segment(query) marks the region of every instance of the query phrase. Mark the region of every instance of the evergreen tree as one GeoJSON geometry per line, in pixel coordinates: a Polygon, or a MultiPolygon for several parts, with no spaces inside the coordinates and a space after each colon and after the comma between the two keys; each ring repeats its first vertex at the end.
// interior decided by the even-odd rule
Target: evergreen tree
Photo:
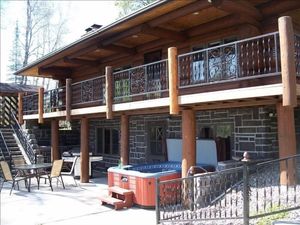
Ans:
{"type": "Polygon", "coordinates": [[[19,70],[22,66],[22,56],[20,42],[20,32],[19,28],[18,21],[16,21],[14,37],[13,44],[10,55],[10,63],[9,68],[12,72],[9,76],[8,78],[9,82],[18,83],[18,84],[22,83],[22,79],[21,76],[17,76],[13,74],[13,71],[15,71],[19,70]]]}
{"type": "Polygon", "coordinates": [[[116,0],[115,5],[116,6],[118,7],[120,11],[119,12],[119,17],[123,17],[143,7],[144,7],[149,4],[155,1],[156,0],[116,0]]]}

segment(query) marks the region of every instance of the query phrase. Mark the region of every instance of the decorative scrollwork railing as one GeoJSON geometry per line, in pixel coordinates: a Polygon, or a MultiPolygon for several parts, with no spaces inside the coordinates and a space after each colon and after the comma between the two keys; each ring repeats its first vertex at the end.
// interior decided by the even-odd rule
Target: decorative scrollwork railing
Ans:
{"type": "Polygon", "coordinates": [[[300,76],[300,35],[296,34],[295,37],[295,56],[296,70],[296,74],[299,78],[300,76]]]}
{"type": "Polygon", "coordinates": [[[178,56],[179,75],[180,87],[184,87],[194,85],[208,84],[214,82],[223,82],[228,80],[253,78],[258,76],[275,75],[280,73],[279,37],[278,32],[272,33],[242,40],[193,52],[184,54],[178,56]]]}
{"type": "Polygon", "coordinates": [[[35,94],[24,95],[23,100],[23,111],[24,115],[35,114],[39,113],[38,112],[38,94],[35,93],[35,94]]]}
{"type": "Polygon", "coordinates": [[[122,102],[131,101],[132,97],[139,96],[145,96],[146,99],[158,98],[161,97],[161,93],[168,90],[167,60],[162,60],[160,61],[143,65],[114,73],[113,78],[114,101],[120,103],[118,102],[122,102]]]}
{"type": "Polygon", "coordinates": [[[44,113],[53,112],[58,110],[62,110],[65,106],[66,87],[60,87],[58,88],[54,89],[44,92],[44,113]]]}
{"type": "Polygon", "coordinates": [[[105,104],[105,76],[101,76],[94,78],[75,83],[72,84],[72,105],[77,105],[87,103],[93,103],[98,102],[100,106],[105,104]]]}

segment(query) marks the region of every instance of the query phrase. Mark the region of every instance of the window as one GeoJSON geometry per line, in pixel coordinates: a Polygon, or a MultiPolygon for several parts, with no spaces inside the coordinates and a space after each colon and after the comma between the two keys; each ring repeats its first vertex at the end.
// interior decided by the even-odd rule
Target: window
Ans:
{"type": "Polygon", "coordinates": [[[111,154],[115,155],[119,154],[119,131],[118,129],[110,128],[97,128],[96,131],[96,140],[97,138],[96,145],[96,153],[101,154],[111,154]]]}
{"type": "Polygon", "coordinates": [[[148,138],[147,142],[148,154],[147,156],[148,162],[159,162],[167,160],[166,135],[165,137],[166,129],[166,125],[164,121],[150,121],[152,122],[148,122],[147,127],[148,138]]]}

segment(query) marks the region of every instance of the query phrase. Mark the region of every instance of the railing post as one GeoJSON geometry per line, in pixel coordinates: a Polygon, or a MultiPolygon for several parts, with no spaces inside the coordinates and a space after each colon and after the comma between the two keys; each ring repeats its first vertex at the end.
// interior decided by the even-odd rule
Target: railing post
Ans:
{"type": "Polygon", "coordinates": [[[169,94],[170,104],[169,108],[170,110],[170,114],[174,115],[178,115],[179,114],[178,95],[178,67],[177,52],[177,48],[175,47],[171,47],[169,48],[168,49],[168,61],[169,81],[169,94]]]}
{"type": "Polygon", "coordinates": [[[296,81],[296,77],[295,56],[295,49],[294,42],[295,44],[293,28],[291,17],[287,16],[283,16],[278,19],[279,34],[280,44],[281,66],[281,70],[283,87],[283,106],[297,107],[296,81]]]}
{"type": "Polygon", "coordinates": [[[44,111],[44,88],[42,87],[40,87],[38,93],[38,113],[39,117],[38,118],[38,123],[43,123],[44,121],[43,115],[44,111]]]}
{"type": "Polygon", "coordinates": [[[156,178],[155,180],[156,200],[156,224],[159,224],[160,220],[160,215],[159,206],[160,202],[159,204],[160,195],[159,182],[159,178],[156,178]]]}
{"type": "Polygon", "coordinates": [[[249,171],[248,167],[249,161],[250,161],[248,152],[244,152],[244,157],[242,161],[243,163],[243,219],[244,225],[249,225],[249,200],[250,194],[249,181],[249,171]]]}
{"type": "Polygon", "coordinates": [[[112,87],[113,89],[112,80],[112,67],[110,66],[106,66],[105,71],[105,76],[106,82],[105,86],[106,88],[105,92],[106,106],[106,118],[109,119],[113,119],[113,113],[112,109],[113,101],[113,92],[112,87]]]}
{"type": "Polygon", "coordinates": [[[66,80],[66,120],[70,122],[71,120],[71,113],[72,97],[72,88],[71,83],[72,85],[72,79],[68,78],[66,80]]]}
{"type": "Polygon", "coordinates": [[[18,120],[19,124],[23,125],[22,124],[24,123],[23,116],[23,93],[18,93],[18,120]]]}

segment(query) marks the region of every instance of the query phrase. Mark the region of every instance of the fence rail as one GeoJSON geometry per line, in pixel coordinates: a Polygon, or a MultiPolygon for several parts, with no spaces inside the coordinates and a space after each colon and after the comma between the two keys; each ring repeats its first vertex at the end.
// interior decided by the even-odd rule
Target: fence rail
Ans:
{"type": "Polygon", "coordinates": [[[161,93],[168,90],[168,79],[167,64],[167,60],[163,60],[156,62],[147,64],[140,66],[117,72],[113,73],[113,78],[114,102],[124,102],[131,101],[133,97],[140,96],[145,96],[146,99],[159,98],[161,95],[161,93]]]}
{"type": "Polygon", "coordinates": [[[100,104],[98,105],[104,105],[105,103],[105,76],[102,76],[82,81],[81,82],[73,83],[71,87],[72,89],[72,105],[78,105],[86,103],[91,103],[96,102],[100,104]]]}
{"type": "Polygon", "coordinates": [[[193,85],[201,85],[216,82],[221,82],[240,79],[247,79],[265,75],[278,75],[280,72],[280,59],[279,36],[278,32],[267,34],[234,42],[189,53],[180,55],[178,57],[179,84],[181,88],[193,85]]]}
{"type": "Polygon", "coordinates": [[[64,86],[65,87],[61,87],[44,92],[44,113],[52,112],[60,110],[63,110],[65,106],[66,91],[66,87],[64,86]]]}
{"type": "Polygon", "coordinates": [[[157,224],[162,224],[188,222],[193,222],[217,220],[238,220],[243,221],[245,225],[249,225],[249,220],[257,219],[268,215],[300,208],[300,186],[297,182],[300,178],[300,154],[287,158],[260,163],[254,163],[244,162],[243,166],[216,172],[197,175],[190,177],[164,181],[157,181],[157,203],[156,207],[157,217],[157,224]],[[280,170],[287,170],[284,177],[280,176],[280,170]],[[285,178],[288,182],[283,184],[285,178]]]}
{"type": "Polygon", "coordinates": [[[23,111],[24,115],[37,114],[38,112],[38,94],[36,93],[34,94],[24,95],[23,98],[23,111]]]}

